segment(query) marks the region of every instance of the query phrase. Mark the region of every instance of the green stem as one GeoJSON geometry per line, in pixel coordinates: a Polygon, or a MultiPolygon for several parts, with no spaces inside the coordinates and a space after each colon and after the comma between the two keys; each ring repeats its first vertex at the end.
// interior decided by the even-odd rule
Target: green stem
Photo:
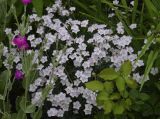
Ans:
{"type": "Polygon", "coordinates": [[[19,31],[20,29],[20,24],[17,17],[16,12],[15,6],[14,8],[12,5],[13,12],[12,12],[17,23],[18,27],[19,31]]]}
{"type": "MultiPolygon", "coordinates": [[[[25,110],[27,106],[27,99],[28,85],[28,71],[24,73],[26,73],[25,76],[26,74],[25,79],[25,110]]],[[[24,56],[23,60],[24,58],[24,62],[25,68],[27,64],[26,57],[25,53],[24,52],[24,56]]]]}
{"type": "MultiPolygon", "coordinates": [[[[8,85],[10,74],[7,75],[7,80],[5,85],[5,89],[3,94],[4,98],[3,103],[3,109],[5,113],[6,110],[5,103],[5,99],[7,95],[8,89],[8,85]]],[[[9,73],[9,70],[8,71],[9,73]]]]}
{"type": "Polygon", "coordinates": [[[23,113],[22,118],[23,119],[25,119],[25,115],[27,114],[23,113]]]}

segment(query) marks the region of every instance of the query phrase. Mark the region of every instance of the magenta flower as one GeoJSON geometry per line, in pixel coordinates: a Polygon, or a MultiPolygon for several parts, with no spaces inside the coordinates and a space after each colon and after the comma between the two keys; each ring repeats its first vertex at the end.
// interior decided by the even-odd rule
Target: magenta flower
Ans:
{"type": "Polygon", "coordinates": [[[15,79],[19,80],[24,78],[24,73],[22,71],[18,70],[16,70],[15,75],[15,79]]]}
{"type": "Polygon", "coordinates": [[[17,46],[19,49],[23,49],[27,50],[29,48],[29,44],[27,42],[27,38],[25,36],[17,35],[17,37],[16,35],[12,41],[12,44],[17,46]]]}
{"type": "Polygon", "coordinates": [[[32,0],[21,0],[24,5],[26,5],[32,2],[32,0]]]}

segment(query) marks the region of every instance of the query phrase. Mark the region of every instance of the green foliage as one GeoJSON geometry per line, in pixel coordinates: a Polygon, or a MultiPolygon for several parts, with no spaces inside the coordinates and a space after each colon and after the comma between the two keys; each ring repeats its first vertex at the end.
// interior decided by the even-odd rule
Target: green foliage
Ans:
{"type": "MultiPolygon", "coordinates": [[[[103,83],[97,80],[91,81],[85,84],[90,84],[86,86],[89,89],[95,91],[95,90],[99,90],[96,100],[97,100],[98,105],[102,106],[104,110],[104,114],[106,115],[114,114],[114,116],[119,115],[123,115],[125,111],[126,112],[131,109],[133,102],[131,101],[133,101],[132,97],[128,91],[132,90],[137,88],[138,84],[132,79],[130,75],[132,70],[132,66],[130,62],[129,61],[125,61],[121,66],[120,70],[116,72],[114,69],[110,68],[106,68],[99,73],[98,76],[101,80],[102,78],[104,82],[103,83]],[[98,85],[95,84],[97,83],[98,85]],[[102,88],[103,87],[105,88],[102,88]]],[[[148,95],[144,93],[138,93],[138,99],[142,101],[145,101],[149,99],[148,95]]]]}
{"type": "Polygon", "coordinates": [[[116,79],[119,75],[113,68],[107,68],[103,70],[98,74],[99,77],[105,80],[112,80],[116,79]]]}
{"type": "Polygon", "coordinates": [[[123,92],[125,89],[125,80],[121,77],[120,77],[116,79],[116,83],[117,89],[120,91],[118,92],[123,92]]]}
{"type": "Polygon", "coordinates": [[[101,81],[93,80],[95,81],[91,81],[85,84],[88,89],[95,91],[102,91],[104,88],[103,83],[99,82],[101,81]]]}
{"type": "Polygon", "coordinates": [[[147,60],[147,64],[145,69],[144,76],[142,81],[140,90],[141,90],[145,82],[145,81],[149,79],[149,73],[152,67],[154,62],[156,59],[158,55],[158,51],[153,51],[155,52],[151,51],[149,55],[147,60]]]}
{"type": "Polygon", "coordinates": [[[33,0],[32,3],[33,3],[33,7],[34,7],[36,11],[39,16],[42,16],[43,12],[43,8],[44,2],[43,0],[33,0]]]}
{"type": "Polygon", "coordinates": [[[7,113],[4,113],[3,117],[1,118],[4,119],[11,119],[11,115],[7,113]]]}
{"type": "Polygon", "coordinates": [[[157,15],[158,15],[158,10],[157,9],[151,1],[152,0],[144,0],[144,2],[151,17],[153,17],[157,15]]]}
{"type": "Polygon", "coordinates": [[[123,113],[125,109],[123,104],[119,103],[115,103],[114,105],[113,112],[115,115],[119,114],[123,114],[123,113]]]}
{"type": "Polygon", "coordinates": [[[107,114],[111,112],[113,108],[113,102],[109,100],[105,100],[107,101],[104,101],[103,105],[104,113],[107,114]]]}
{"type": "Polygon", "coordinates": [[[123,75],[124,77],[128,77],[129,74],[130,76],[132,69],[132,65],[130,61],[127,61],[123,63],[121,67],[120,71],[123,75]]]}
{"type": "Polygon", "coordinates": [[[8,77],[7,77],[9,72],[7,70],[3,71],[0,75],[0,93],[2,94],[4,92],[6,83],[7,83],[8,77]]]}
{"type": "MultiPolygon", "coordinates": [[[[98,93],[97,98],[98,100],[97,101],[99,101],[99,103],[101,103],[101,101],[105,101],[109,99],[108,94],[105,91],[102,91],[98,93]]],[[[103,103],[103,102],[102,103],[103,103]]]]}
{"type": "Polygon", "coordinates": [[[131,79],[126,79],[125,81],[127,86],[133,89],[136,89],[138,85],[137,84],[135,80],[131,79]]]}
{"type": "Polygon", "coordinates": [[[107,80],[104,84],[105,91],[109,93],[112,93],[114,88],[114,86],[113,82],[109,82],[107,80]]]}

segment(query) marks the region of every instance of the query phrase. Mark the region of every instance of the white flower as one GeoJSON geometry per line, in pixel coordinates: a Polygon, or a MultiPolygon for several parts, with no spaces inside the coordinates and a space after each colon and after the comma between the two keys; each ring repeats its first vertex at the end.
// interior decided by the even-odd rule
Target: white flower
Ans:
{"type": "Polygon", "coordinates": [[[14,59],[14,62],[17,63],[20,61],[20,57],[18,56],[17,55],[14,59]]]}
{"type": "Polygon", "coordinates": [[[93,106],[89,104],[85,104],[85,108],[84,111],[86,115],[87,115],[91,114],[92,108],[93,106]]]}
{"type": "Polygon", "coordinates": [[[71,7],[68,9],[72,12],[76,10],[76,8],[75,7],[71,7]]]}
{"type": "Polygon", "coordinates": [[[117,28],[116,29],[119,34],[124,34],[124,27],[122,23],[120,21],[117,25],[117,28]]]}
{"type": "Polygon", "coordinates": [[[116,15],[114,14],[116,13],[110,13],[108,16],[108,18],[110,18],[116,15]]]}
{"type": "Polygon", "coordinates": [[[56,116],[58,114],[58,110],[54,108],[51,108],[47,111],[48,117],[56,116]]]}
{"type": "Polygon", "coordinates": [[[29,89],[30,92],[35,92],[37,88],[37,86],[33,84],[30,84],[29,89]]]}
{"type": "Polygon", "coordinates": [[[113,4],[117,5],[118,3],[119,5],[119,0],[113,0],[113,4]]]}
{"type": "Polygon", "coordinates": [[[41,27],[37,28],[37,33],[42,35],[44,32],[44,27],[40,26],[41,27]]]}
{"type": "Polygon", "coordinates": [[[153,76],[154,75],[158,74],[158,68],[157,67],[153,67],[153,69],[152,67],[150,72],[153,76]]]}
{"type": "Polygon", "coordinates": [[[42,104],[42,92],[36,92],[31,101],[31,103],[37,106],[41,106],[42,104]]]}
{"type": "Polygon", "coordinates": [[[133,6],[134,6],[134,0],[129,3],[133,6]]]}
{"type": "Polygon", "coordinates": [[[88,23],[88,20],[85,20],[81,22],[81,27],[87,27],[88,23]]]}
{"type": "Polygon", "coordinates": [[[35,41],[36,46],[37,45],[41,43],[42,41],[42,39],[40,38],[36,38],[35,41]]]}
{"type": "Polygon", "coordinates": [[[69,11],[67,10],[62,10],[61,12],[62,16],[69,16],[69,11]]]}
{"type": "Polygon", "coordinates": [[[47,56],[42,56],[41,60],[39,60],[43,63],[47,62],[48,61],[47,56]]]}
{"type": "Polygon", "coordinates": [[[137,28],[137,24],[132,24],[129,26],[132,30],[133,29],[137,28]]]}
{"type": "Polygon", "coordinates": [[[8,47],[5,47],[4,45],[3,52],[3,56],[8,57],[9,53],[8,55],[8,47]]]}
{"type": "Polygon", "coordinates": [[[78,45],[79,49],[83,51],[85,51],[87,47],[88,46],[84,43],[82,43],[78,45]]]}
{"type": "Polygon", "coordinates": [[[21,70],[22,70],[22,64],[18,63],[16,66],[16,69],[21,70]]]}
{"type": "Polygon", "coordinates": [[[73,108],[79,110],[81,106],[80,102],[78,101],[77,101],[73,103],[73,108]]]}
{"type": "Polygon", "coordinates": [[[138,60],[136,63],[136,65],[140,67],[140,66],[144,66],[144,62],[142,60],[138,60]]]}
{"type": "Polygon", "coordinates": [[[6,35],[13,33],[12,32],[11,28],[6,28],[5,31],[6,35]]]}
{"type": "Polygon", "coordinates": [[[57,36],[55,35],[51,35],[53,34],[49,33],[45,35],[45,38],[49,40],[47,41],[50,41],[52,43],[56,42],[56,40],[57,36]]]}
{"type": "Polygon", "coordinates": [[[58,112],[57,116],[59,117],[63,117],[64,116],[64,112],[66,111],[63,110],[58,110],[58,112]]]}
{"type": "Polygon", "coordinates": [[[78,33],[80,31],[78,26],[77,25],[73,25],[72,27],[71,25],[71,29],[73,33],[78,33]]]}
{"type": "Polygon", "coordinates": [[[41,64],[37,66],[37,70],[43,70],[41,69],[45,66],[41,64]]]}
{"type": "Polygon", "coordinates": [[[35,39],[35,35],[29,35],[28,38],[29,41],[31,41],[35,39]]]}
{"type": "Polygon", "coordinates": [[[141,77],[139,73],[134,73],[133,75],[133,79],[137,81],[139,83],[140,83],[142,79],[142,75],[141,77]]]}

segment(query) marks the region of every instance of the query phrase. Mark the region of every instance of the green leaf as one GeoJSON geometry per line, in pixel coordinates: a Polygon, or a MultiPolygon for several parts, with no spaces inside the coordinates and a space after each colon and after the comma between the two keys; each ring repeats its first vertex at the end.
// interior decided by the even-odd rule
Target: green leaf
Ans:
{"type": "Polygon", "coordinates": [[[20,103],[22,99],[22,97],[21,96],[17,96],[16,101],[16,110],[19,110],[20,108],[20,103]]]}
{"type": "Polygon", "coordinates": [[[154,83],[157,89],[160,91],[160,81],[154,83]]]}
{"type": "Polygon", "coordinates": [[[132,23],[135,23],[136,15],[136,14],[138,7],[138,0],[134,0],[134,3],[132,15],[132,23]]]}
{"type": "Polygon", "coordinates": [[[11,115],[11,119],[16,119],[17,115],[17,113],[12,113],[11,115]]]}
{"type": "Polygon", "coordinates": [[[132,65],[130,61],[128,61],[130,60],[126,61],[121,65],[120,72],[126,77],[128,77],[130,74],[132,70],[132,65]]]}
{"type": "Polygon", "coordinates": [[[151,17],[153,17],[158,14],[158,10],[157,9],[151,1],[152,0],[144,0],[144,2],[146,6],[151,17]]]}
{"type": "Polygon", "coordinates": [[[97,100],[105,101],[108,100],[108,94],[104,91],[100,91],[102,92],[99,92],[97,96],[97,100]]]}
{"type": "Polygon", "coordinates": [[[42,116],[42,112],[43,114],[42,109],[40,109],[35,113],[34,114],[33,119],[40,119],[42,116]]]}
{"type": "Polygon", "coordinates": [[[33,69],[33,58],[34,58],[34,52],[32,51],[31,54],[24,53],[24,56],[22,57],[22,68],[24,73],[25,73],[28,79],[29,76],[28,75],[30,75],[30,71],[33,69]],[[27,74],[29,74],[27,75],[27,74]]]}
{"type": "Polygon", "coordinates": [[[113,107],[113,102],[109,100],[105,101],[103,106],[104,110],[104,113],[107,114],[111,112],[113,107]]]}
{"type": "Polygon", "coordinates": [[[147,117],[148,116],[155,115],[154,112],[153,108],[150,104],[144,103],[142,108],[142,112],[143,116],[147,117]]]}
{"type": "Polygon", "coordinates": [[[124,106],[120,103],[115,103],[113,109],[113,113],[116,114],[122,114],[124,111],[124,106]]]}
{"type": "Polygon", "coordinates": [[[6,112],[5,112],[2,118],[3,119],[11,119],[11,115],[6,112]]]}
{"type": "Polygon", "coordinates": [[[112,82],[109,82],[107,80],[104,84],[104,86],[105,90],[109,93],[113,92],[114,86],[112,82]]]}
{"type": "Polygon", "coordinates": [[[119,92],[123,92],[125,89],[125,80],[122,78],[120,77],[116,79],[116,85],[119,91],[119,92]]]}
{"type": "Polygon", "coordinates": [[[139,98],[139,96],[140,92],[137,90],[133,89],[129,92],[129,96],[134,100],[137,100],[135,99],[139,98]]]}
{"type": "Polygon", "coordinates": [[[32,105],[27,106],[25,110],[25,113],[31,113],[35,112],[36,108],[35,105],[31,104],[32,105]]]}
{"type": "Polygon", "coordinates": [[[118,93],[112,93],[114,94],[110,95],[109,99],[113,100],[117,100],[121,98],[121,95],[118,93]]]}
{"type": "Polygon", "coordinates": [[[154,62],[155,62],[156,59],[159,53],[156,49],[155,51],[150,51],[150,53],[147,60],[147,65],[145,69],[144,75],[142,80],[141,83],[140,91],[141,91],[144,84],[149,78],[149,74],[154,62]]]}
{"type": "Polygon", "coordinates": [[[95,81],[92,81],[85,83],[86,87],[91,90],[94,91],[102,91],[104,88],[103,83],[99,82],[101,81],[93,80],[95,81]]]}
{"type": "Polygon", "coordinates": [[[160,11],[160,1],[158,0],[152,0],[153,3],[156,8],[160,11]]]}
{"type": "Polygon", "coordinates": [[[33,113],[34,112],[36,108],[35,105],[31,105],[33,104],[26,106],[26,109],[25,106],[25,97],[22,97],[21,102],[20,100],[20,105],[21,111],[22,109],[24,113],[33,113]]]}
{"type": "Polygon", "coordinates": [[[124,104],[123,104],[126,109],[129,109],[132,104],[132,102],[130,98],[127,98],[124,102],[124,104]]]}
{"type": "Polygon", "coordinates": [[[119,75],[113,68],[107,68],[103,70],[98,74],[99,77],[105,80],[112,80],[116,79],[119,75]]]}
{"type": "Polygon", "coordinates": [[[140,99],[144,101],[148,100],[150,97],[148,94],[144,93],[140,93],[139,96],[140,99]]]}
{"type": "Polygon", "coordinates": [[[4,96],[0,94],[0,100],[4,100],[4,96]]]}
{"type": "Polygon", "coordinates": [[[22,97],[21,101],[20,102],[20,107],[23,112],[25,112],[25,97],[22,97]]]}
{"type": "Polygon", "coordinates": [[[155,39],[153,35],[149,36],[147,39],[147,43],[143,46],[141,51],[136,60],[136,62],[144,55],[149,48],[153,42],[154,38],[155,39]]]}
{"type": "Polygon", "coordinates": [[[20,108],[20,110],[18,110],[17,118],[15,119],[22,119],[23,116],[24,118],[25,119],[26,119],[26,114],[24,112],[24,110],[23,112],[20,108]]]}
{"type": "Polygon", "coordinates": [[[94,15],[92,11],[92,10],[89,9],[87,5],[84,4],[78,0],[74,0],[73,2],[83,9],[87,12],[92,15],[94,15]]]}
{"type": "Polygon", "coordinates": [[[39,16],[42,16],[43,12],[43,0],[33,0],[33,2],[32,2],[34,7],[36,11],[39,16]]]}
{"type": "Polygon", "coordinates": [[[125,81],[128,87],[133,88],[131,89],[136,89],[137,87],[138,86],[136,81],[132,79],[126,79],[125,81]]]}
{"type": "Polygon", "coordinates": [[[0,75],[0,93],[3,93],[4,91],[5,86],[9,77],[8,78],[9,74],[9,72],[10,71],[7,70],[3,71],[0,75]]]}
{"type": "Polygon", "coordinates": [[[156,115],[160,115],[160,103],[159,103],[155,105],[155,113],[156,115]]]}

